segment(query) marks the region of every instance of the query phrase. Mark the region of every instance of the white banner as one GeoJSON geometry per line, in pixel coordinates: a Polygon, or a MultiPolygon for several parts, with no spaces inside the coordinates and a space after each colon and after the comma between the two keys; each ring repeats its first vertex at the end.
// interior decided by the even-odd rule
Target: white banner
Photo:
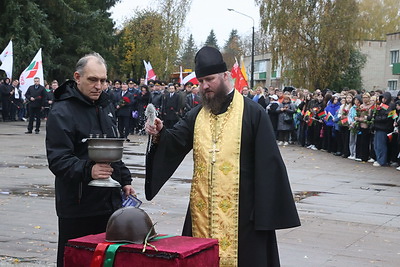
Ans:
{"type": "Polygon", "coordinates": [[[4,50],[0,55],[0,59],[1,63],[0,68],[1,69],[5,71],[8,78],[12,79],[13,61],[13,52],[12,41],[11,39],[9,43],[7,46],[4,50]]]}
{"type": "Polygon", "coordinates": [[[42,51],[41,47],[28,67],[21,73],[20,78],[20,88],[24,96],[26,92],[28,88],[28,87],[34,84],[34,78],[37,77],[40,79],[40,84],[44,86],[43,68],[41,51],[42,51]]]}

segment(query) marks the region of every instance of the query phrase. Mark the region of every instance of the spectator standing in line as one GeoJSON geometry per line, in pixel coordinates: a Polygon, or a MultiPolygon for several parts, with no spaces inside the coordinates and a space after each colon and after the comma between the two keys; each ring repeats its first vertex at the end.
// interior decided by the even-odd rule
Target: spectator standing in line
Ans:
{"type": "Polygon", "coordinates": [[[0,86],[1,99],[2,107],[2,118],[4,122],[12,120],[11,119],[10,114],[11,102],[10,100],[13,93],[13,88],[11,84],[10,85],[10,80],[9,78],[5,78],[4,77],[3,82],[0,86]]]}
{"type": "Polygon", "coordinates": [[[257,103],[261,105],[265,110],[267,105],[266,103],[264,95],[264,90],[262,86],[257,86],[256,90],[256,94],[253,96],[252,100],[257,103]]]}
{"type": "Polygon", "coordinates": [[[268,114],[271,121],[272,126],[274,131],[276,141],[277,139],[278,141],[278,134],[277,130],[278,126],[278,120],[279,114],[278,109],[280,104],[278,101],[278,97],[275,95],[270,95],[270,103],[266,108],[266,110],[268,114]]]}
{"type": "Polygon", "coordinates": [[[129,91],[128,93],[128,86],[126,83],[122,83],[121,86],[121,90],[117,93],[114,94],[114,102],[116,110],[116,114],[117,118],[119,135],[120,137],[125,139],[128,143],[131,140],[128,137],[130,132],[129,129],[131,114],[132,110],[133,96],[129,91]]]}
{"type": "Polygon", "coordinates": [[[36,77],[34,79],[34,85],[29,86],[25,95],[26,100],[29,101],[28,107],[29,109],[29,120],[26,134],[32,134],[34,121],[36,120],[35,129],[35,134],[39,134],[40,130],[41,120],[41,115],[44,105],[44,104],[47,99],[47,94],[46,90],[40,83],[40,78],[36,77]]]}
{"type": "Polygon", "coordinates": [[[179,117],[180,98],[173,83],[168,84],[168,91],[164,97],[164,102],[162,106],[163,120],[164,118],[166,128],[168,129],[172,128],[175,123],[179,121],[179,117]]]}
{"type": "Polygon", "coordinates": [[[278,141],[279,139],[278,145],[283,145],[285,146],[289,144],[289,138],[291,133],[294,129],[294,120],[293,116],[295,112],[295,108],[293,104],[292,105],[290,96],[286,95],[285,94],[283,101],[279,105],[277,109],[278,114],[278,125],[277,123],[278,141]]]}
{"type": "Polygon", "coordinates": [[[18,120],[19,121],[23,121],[24,111],[24,106],[22,92],[19,88],[19,81],[15,79],[12,83],[12,94],[10,98],[11,102],[10,113],[11,120],[14,121],[18,120]]]}
{"type": "Polygon", "coordinates": [[[372,117],[374,121],[373,125],[375,130],[374,145],[375,152],[376,156],[376,160],[373,164],[374,167],[387,166],[388,164],[388,139],[387,134],[393,131],[393,119],[388,116],[390,112],[394,109],[394,104],[390,102],[392,98],[390,92],[385,92],[382,96],[381,104],[379,105],[373,113],[372,117]]]}

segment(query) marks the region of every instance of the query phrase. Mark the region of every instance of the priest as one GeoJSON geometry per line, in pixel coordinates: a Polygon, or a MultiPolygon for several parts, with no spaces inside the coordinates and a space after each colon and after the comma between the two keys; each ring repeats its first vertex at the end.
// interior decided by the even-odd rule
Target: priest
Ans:
{"type": "Polygon", "coordinates": [[[199,91],[203,104],[194,108],[171,129],[165,129],[161,120],[156,118],[154,123],[146,122],[146,131],[153,137],[146,158],[146,170],[145,193],[148,200],[153,199],[163,185],[172,175],[187,154],[193,149],[194,167],[189,206],[182,235],[205,238],[215,238],[219,240],[220,258],[220,266],[280,266],[275,230],[299,226],[300,222],[294,202],[286,169],[275,140],[272,125],[266,112],[260,105],[243,96],[233,88],[231,76],[220,52],[216,48],[205,46],[198,51],[195,57],[195,71],[199,84],[199,91]]]}

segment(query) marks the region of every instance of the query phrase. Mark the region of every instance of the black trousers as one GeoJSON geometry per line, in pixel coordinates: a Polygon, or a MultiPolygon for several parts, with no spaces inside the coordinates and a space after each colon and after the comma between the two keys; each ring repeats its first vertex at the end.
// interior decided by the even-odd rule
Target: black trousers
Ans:
{"type": "Polygon", "coordinates": [[[357,135],[356,150],[356,157],[361,159],[363,161],[368,161],[370,154],[370,137],[371,139],[370,129],[359,128],[359,134],[357,135]]]}
{"type": "Polygon", "coordinates": [[[118,116],[118,130],[121,138],[127,138],[130,132],[130,128],[129,130],[130,124],[130,116],[118,116]]]}
{"type": "Polygon", "coordinates": [[[340,133],[342,153],[343,157],[346,158],[349,156],[350,156],[349,141],[350,135],[349,128],[346,126],[341,126],[339,129],[340,133]]]}
{"type": "Polygon", "coordinates": [[[57,263],[57,267],[64,267],[64,248],[69,239],[72,239],[92,234],[97,234],[105,232],[108,220],[111,215],[103,215],[90,217],[76,218],[58,218],[59,235],[58,242],[57,263]]]}
{"type": "Polygon", "coordinates": [[[10,101],[7,97],[3,95],[1,100],[2,104],[2,117],[3,121],[7,121],[10,120],[10,105],[11,105],[10,101]]]}
{"type": "Polygon", "coordinates": [[[337,152],[337,143],[336,136],[334,133],[334,126],[326,126],[326,136],[324,131],[324,140],[326,140],[326,148],[329,153],[333,152],[337,152]]]}
{"type": "Polygon", "coordinates": [[[41,107],[30,107],[29,110],[29,117],[28,128],[27,126],[28,131],[32,132],[33,128],[33,123],[36,118],[36,124],[35,131],[40,131],[41,117],[41,107]]]}

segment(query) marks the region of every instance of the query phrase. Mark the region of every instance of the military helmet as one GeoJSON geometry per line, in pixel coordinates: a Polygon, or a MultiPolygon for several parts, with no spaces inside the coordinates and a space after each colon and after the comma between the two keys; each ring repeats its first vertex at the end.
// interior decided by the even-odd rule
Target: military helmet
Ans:
{"type": "Polygon", "coordinates": [[[146,238],[150,239],[156,235],[151,219],[145,211],[139,208],[130,206],[121,208],[114,212],[109,219],[107,224],[106,233],[106,242],[124,242],[138,244],[142,244],[145,242],[146,238]]]}

